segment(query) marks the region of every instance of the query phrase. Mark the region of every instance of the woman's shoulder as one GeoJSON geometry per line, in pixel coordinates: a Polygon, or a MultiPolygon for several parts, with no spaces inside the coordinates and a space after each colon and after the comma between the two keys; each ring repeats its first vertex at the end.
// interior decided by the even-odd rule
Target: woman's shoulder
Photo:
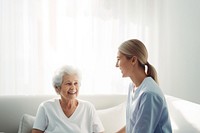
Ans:
{"type": "Polygon", "coordinates": [[[77,99],[81,107],[82,106],[88,108],[94,108],[94,105],[89,101],[84,100],[80,99],[77,99]]]}
{"type": "Polygon", "coordinates": [[[147,77],[143,83],[142,82],[141,90],[143,91],[147,91],[153,93],[162,93],[162,91],[158,84],[150,77],[147,77]]]}
{"type": "Polygon", "coordinates": [[[39,105],[42,106],[46,107],[49,106],[53,106],[57,104],[58,101],[59,103],[59,99],[57,98],[51,98],[53,99],[49,99],[44,101],[39,105]]]}
{"type": "Polygon", "coordinates": [[[155,102],[156,101],[160,103],[163,103],[165,101],[165,97],[164,97],[163,93],[158,90],[150,89],[144,89],[144,90],[140,92],[140,98],[143,98],[141,99],[146,100],[150,102],[150,101],[155,102]]]}
{"type": "Polygon", "coordinates": [[[80,99],[76,99],[80,102],[79,103],[86,105],[94,105],[89,101],[80,99]]]}

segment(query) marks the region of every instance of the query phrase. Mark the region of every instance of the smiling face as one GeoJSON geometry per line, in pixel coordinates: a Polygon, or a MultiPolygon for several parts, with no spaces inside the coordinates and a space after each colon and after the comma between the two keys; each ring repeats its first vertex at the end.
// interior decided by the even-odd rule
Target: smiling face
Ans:
{"type": "Polygon", "coordinates": [[[74,75],[64,75],[63,77],[63,81],[58,91],[59,95],[60,93],[61,98],[66,100],[69,99],[67,100],[75,99],[78,95],[80,84],[79,85],[79,80],[77,75],[73,74],[74,75]]]}
{"type": "Polygon", "coordinates": [[[123,54],[120,52],[118,52],[117,57],[116,67],[119,67],[120,71],[121,69],[122,77],[130,77],[131,72],[133,67],[132,66],[132,60],[131,59],[127,59],[127,57],[123,54]]]}

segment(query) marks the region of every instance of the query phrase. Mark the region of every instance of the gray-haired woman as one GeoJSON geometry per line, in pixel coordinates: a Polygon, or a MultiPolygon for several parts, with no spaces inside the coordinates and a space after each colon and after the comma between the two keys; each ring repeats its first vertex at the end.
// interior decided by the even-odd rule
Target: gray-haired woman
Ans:
{"type": "Polygon", "coordinates": [[[55,89],[55,90],[60,96],[60,98],[57,98],[46,101],[40,104],[36,115],[36,119],[34,123],[32,133],[86,133],[96,133],[103,132],[104,130],[103,126],[99,118],[93,105],[89,102],[78,99],[77,100],[78,93],[79,95],[79,90],[81,78],[79,72],[76,68],[69,66],[65,66],[61,68],[55,73],[55,74],[53,78],[53,85],[55,89]]]}

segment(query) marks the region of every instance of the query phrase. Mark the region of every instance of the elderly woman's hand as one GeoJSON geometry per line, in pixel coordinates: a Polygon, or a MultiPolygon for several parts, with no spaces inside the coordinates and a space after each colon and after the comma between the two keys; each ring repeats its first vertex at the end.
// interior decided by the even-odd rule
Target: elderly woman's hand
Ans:
{"type": "Polygon", "coordinates": [[[126,133],[125,128],[125,126],[118,131],[115,133],[126,133]]]}

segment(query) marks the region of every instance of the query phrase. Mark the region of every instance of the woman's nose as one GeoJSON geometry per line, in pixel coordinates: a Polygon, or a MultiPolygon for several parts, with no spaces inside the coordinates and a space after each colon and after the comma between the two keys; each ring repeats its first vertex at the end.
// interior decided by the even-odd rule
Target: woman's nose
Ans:
{"type": "Polygon", "coordinates": [[[118,67],[119,67],[118,62],[119,61],[117,61],[115,66],[118,67]]]}
{"type": "Polygon", "coordinates": [[[73,83],[71,85],[72,90],[73,89],[77,86],[73,83]]]}

